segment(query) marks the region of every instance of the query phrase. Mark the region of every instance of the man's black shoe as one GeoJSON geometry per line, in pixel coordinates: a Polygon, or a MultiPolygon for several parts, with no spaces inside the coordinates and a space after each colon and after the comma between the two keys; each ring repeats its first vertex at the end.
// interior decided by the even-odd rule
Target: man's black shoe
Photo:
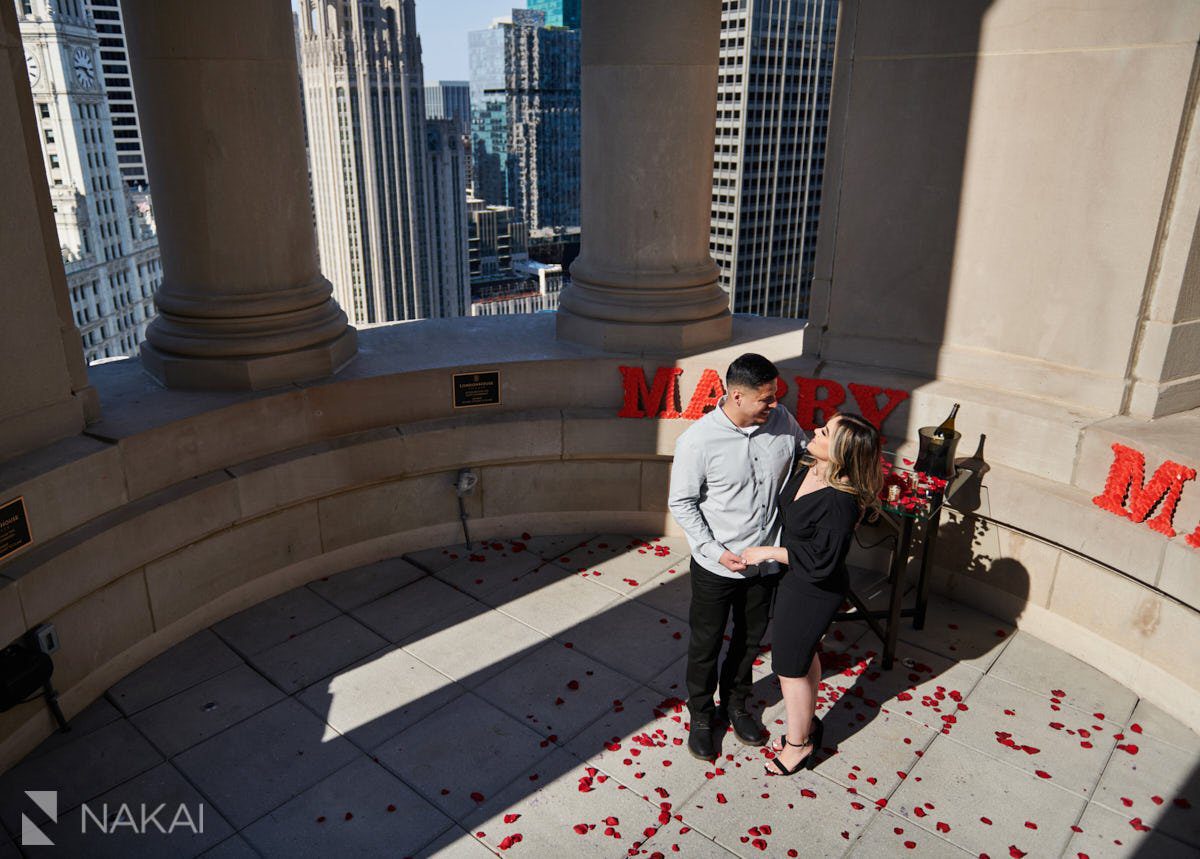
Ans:
{"type": "Polygon", "coordinates": [[[689,753],[695,758],[710,762],[715,760],[717,756],[716,744],[714,738],[711,719],[707,718],[693,718],[690,725],[687,746],[689,753]]]}
{"type": "Polygon", "coordinates": [[[763,746],[766,742],[766,733],[759,722],[746,710],[738,708],[728,710],[726,715],[727,719],[739,741],[748,746],[763,746]]]}

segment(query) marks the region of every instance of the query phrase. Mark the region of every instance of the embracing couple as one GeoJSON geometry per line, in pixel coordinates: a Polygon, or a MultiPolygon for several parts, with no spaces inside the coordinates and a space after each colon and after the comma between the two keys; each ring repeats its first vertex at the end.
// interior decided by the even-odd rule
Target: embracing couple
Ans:
{"type": "Polygon", "coordinates": [[[855,527],[868,508],[876,505],[882,482],[879,433],[858,415],[838,414],[810,438],[786,409],[777,407],[778,369],[766,357],[746,353],[731,363],[726,375],[726,396],[678,438],[672,470],[669,503],[672,514],[687,535],[691,550],[690,638],[686,679],[690,717],[688,748],[692,756],[712,762],[718,754],[715,732],[729,724],[740,741],[753,747],[765,744],[763,727],[748,711],[753,665],[775,604],[772,659],[785,702],[787,725],[767,772],[788,775],[813,765],[824,727],[815,715],[820,669],[816,648],[846,596],[848,583],[845,559],[855,527]],[[727,653],[718,671],[718,660],[729,618],[733,618],[727,653]]]}

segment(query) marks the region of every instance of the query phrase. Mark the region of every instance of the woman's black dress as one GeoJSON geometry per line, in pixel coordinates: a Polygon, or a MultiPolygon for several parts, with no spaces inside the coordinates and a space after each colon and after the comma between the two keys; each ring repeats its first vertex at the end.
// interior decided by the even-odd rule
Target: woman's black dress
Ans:
{"type": "Polygon", "coordinates": [[[808,469],[802,466],[783,488],[779,500],[782,528],[781,544],[787,550],[788,566],[779,585],[775,603],[772,661],[776,675],[792,678],[806,676],[817,646],[843,602],[848,589],[848,578],[845,561],[855,526],[860,517],[860,508],[854,495],[834,488],[826,487],[794,499],[808,469]]]}

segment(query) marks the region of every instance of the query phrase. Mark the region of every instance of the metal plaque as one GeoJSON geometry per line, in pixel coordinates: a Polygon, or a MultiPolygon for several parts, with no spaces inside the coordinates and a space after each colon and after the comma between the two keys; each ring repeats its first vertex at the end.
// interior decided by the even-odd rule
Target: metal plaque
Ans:
{"type": "Polygon", "coordinates": [[[478,372],[453,374],[453,408],[464,408],[500,404],[500,378],[499,371],[482,371],[478,372]]]}
{"type": "Polygon", "coordinates": [[[33,543],[22,496],[0,505],[0,561],[33,543]]]}

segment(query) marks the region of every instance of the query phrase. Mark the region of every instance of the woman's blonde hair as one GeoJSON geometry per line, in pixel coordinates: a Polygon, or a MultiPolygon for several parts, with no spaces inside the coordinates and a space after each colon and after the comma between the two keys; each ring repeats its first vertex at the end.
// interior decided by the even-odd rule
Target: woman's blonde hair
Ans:
{"type": "MultiPolygon", "coordinates": [[[[829,441],[829,484],[836,489],[854,495],[863,509],[878,508],[880,503],[879,497],[884,481],[881,462],[881,442],[878,430],[861,416],[850,413],[839,413],[837,426],[829,441]]],[[[815,461],[807,455],[803,460],[810,466],[815,461]]]]}

